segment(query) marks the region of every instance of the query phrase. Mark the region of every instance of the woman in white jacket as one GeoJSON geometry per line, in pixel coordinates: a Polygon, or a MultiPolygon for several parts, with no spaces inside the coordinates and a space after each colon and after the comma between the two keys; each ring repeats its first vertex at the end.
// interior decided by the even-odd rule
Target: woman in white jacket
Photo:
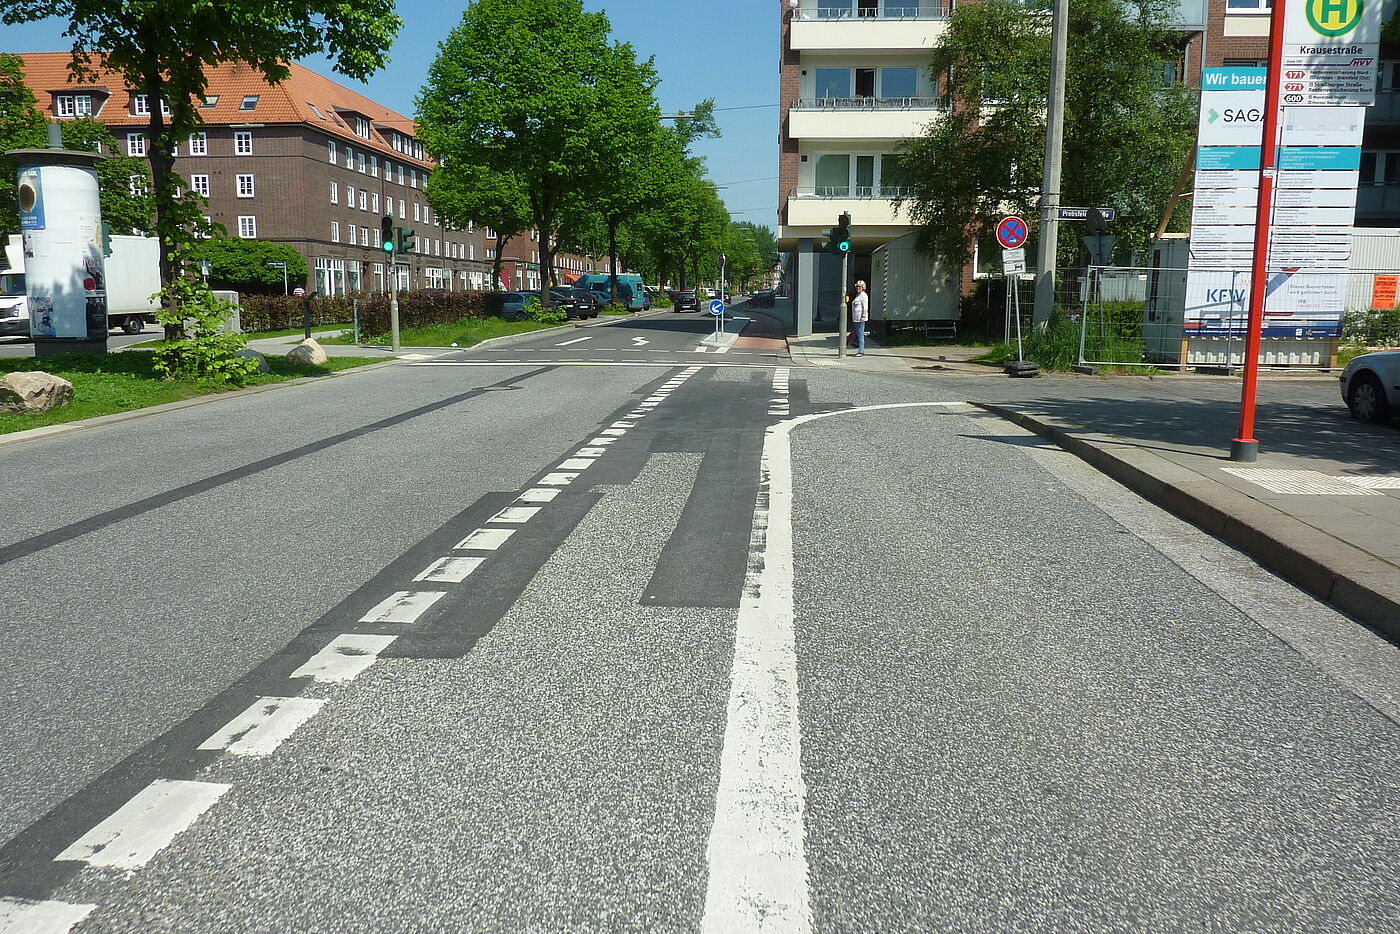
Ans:
{"type": "Polygon", "coordinates": [[[865,344],[865,329],[869,316],[869,299],[866,293],[866,283],[862,280],[858,280],[855,284],[856,293],[851,302],[850,311],[856,339],[857,349],[856,356],[863,356],[865,344]]]}

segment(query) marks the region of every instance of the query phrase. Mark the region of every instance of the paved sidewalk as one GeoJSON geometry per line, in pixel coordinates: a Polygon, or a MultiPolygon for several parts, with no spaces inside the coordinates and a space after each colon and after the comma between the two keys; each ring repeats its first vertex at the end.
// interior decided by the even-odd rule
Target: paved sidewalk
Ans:
{"type": "Polygon", "coordinates": [[[1141,494],[1230,543],[1304,589],[1391,635],[1400,635],[1400,429],[1350,421],[1339,399],[1335,412],[1302,405],[1274,404],[1260,409],[1256,434],[1263,448],[1257,464],[1231,463],[1221,441],[1234,435],[1237,407],[1177,398],[1115,400],[1101,397],[1089,399],[1046,399],[979,404],[1050,439],[1141,494]]]}

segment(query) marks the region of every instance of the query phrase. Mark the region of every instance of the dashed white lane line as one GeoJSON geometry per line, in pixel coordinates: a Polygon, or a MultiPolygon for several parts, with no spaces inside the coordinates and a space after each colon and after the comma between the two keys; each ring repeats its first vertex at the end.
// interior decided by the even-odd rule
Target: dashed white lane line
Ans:
{"type": "MultiPolygon", "coordinates": [[[[561,491],[557,489],[530,488],[522,492],[516,501],[532,503],[547,503],[552,501],[559,495],[561,491]]],[[[594,449],[600,451],[603,449],[594,449]]]]}
{"type": "Polygon", "coordinates": [[[616,437],[600,437],[602,436],[590,440],[589,445],[606,445],[614,443],[617,439],[616,437]]]}
{"type": "Polygon", "coordinates": [[[539,483],[543,485],[554,486],[564,486],[570,484],[579,474],[575,472],[552,472],[542,477],[539,483]]]}
{"type": "Polygon", "coordinates": [[[609,430],[604,433],[608,433],[612,430],[625,430],[635,427],[635,423],[627,421],[618,421],[611,425],[609,430]]]}
{"type": "Polygon", "coordinates": [[[114,813],[57,855],[55,861],[81,861],[93,866],[130,870],[139,869],[180,833],[188,828],[232,786],[227,784],[187,781],[155,780],[114,813]]]}
{"type": "Polygon", "coordinates": [[[513,523],[518,524],[527,522],[541,510],[541,506],[509,506],[504,508],[487,520],[488,522],[507,523],[513,523]]]}
{"type": "Polygon", "coordinates": [[[599,433],[603,436],[611,436],[616,437],[624,435],[626,433],[626,429],[622,428],[611,427],[603,430],[599,433]]]}
{"type": "Polygon", "coordinates": [[[289,676],[293,678],[309,677],[319,682],[344,682],[352,680],[374,663],[381,652],[398,637],[390,635],[343,634],[335,639],[289,676]]]}
{"type": "Polygon", "coordinates": [[[424,612],[445,595],[444,591],[397,591],[377,604],[359,620],[363,623],[397,623],[410,624],[415,622],[424,612]]]}
{"type": "Polygon", "coordinates": [[[574,344],[593,339],[594,335],[581,337],[558,343],[555,345],[560,347],[574,344]]]}
{"type": "Polygon", "coordinates": [[[601,447],[587,446],[580,449],[576,452],[577,456],[584,457],[595,458],[600,456],[605,452],[605,448],[601,447]]]}
{"type": "Polygon", "coordinates": [[[296,697],[292,698],[266,697],[257,701],[197,747],[202,750],[223,750],[231,754],[249,756],[267,756],[319,711],[324,704],[324,700],[296,697]]]}
{"type": "Polygon", "coordinates": [[[453,547],[457,550],[497,550],[513,535],[515,530],[509,529],[479,529],[474,531],[453,547]]]}
{"type": "Polygon", "coordinates": [[[36,901],[14,898],[0,898],[0,934],[66,934],[98,906],[90,904],[72,904],[54,900],[36,901]]]}
{"type": "Polygon", "coordinates": [[[461,583],[485,561],[484,557],[449,557],[439,558],[413,579],[416,582],[461,583]]]}
{"type": "Polygon", "coordinates": [[[579,471],[586,469],[594,463],[595,458],[589,457],[572,457],[562,462],[559,466],[564,470],[579,471]]]}

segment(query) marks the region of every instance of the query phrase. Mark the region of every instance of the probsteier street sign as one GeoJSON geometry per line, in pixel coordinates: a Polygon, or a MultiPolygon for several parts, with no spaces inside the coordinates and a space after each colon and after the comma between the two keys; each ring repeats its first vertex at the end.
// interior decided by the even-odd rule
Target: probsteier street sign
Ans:
{"type": "Polygon", "coordinates": [[[1337,105],[1366,107],[1374,105],[1382,7],[1380,0],[1289,0],[1285,13],[1280,103],[1284,107],[1304,105],[1337,105]]]}

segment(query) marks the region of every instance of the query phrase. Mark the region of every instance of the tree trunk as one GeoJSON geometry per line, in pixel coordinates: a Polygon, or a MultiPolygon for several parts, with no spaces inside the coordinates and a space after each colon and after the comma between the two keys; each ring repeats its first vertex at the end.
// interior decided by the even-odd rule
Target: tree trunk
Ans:
{"type": "Polygon", "coordinates": [[[617,233],[618,219],[616,215],[610,215],[607,220],[608,229],[611,287],[611,301],[615,302],[619,301],[618,278],[617,243],[617,233]]]}
{"type": "Polygon", "coordinates": [[[505,249],[511,237],[503,234],[498,239],[492,268],[493,282],[493,290],[498,287],[502,288],[506,291],[512,291],[509,287],[504,285],[501,281],[501,274],[505,249]]]}
{"type": "MultiPolygon", "coordinates": [[[[162,107],[164,83],[158,72],[146,74],[143,89],[148,101],[149,111],[147,153],[151,168],[154,191],[154,227],[159,246],[159,270],[162,289],[167,290],[183,272],[177,252],[182,233],[178,228],[178,217],[175,208],[172,142],[167,136],[162,107]]],[[[170,340],[181,339],[184,335],[183,324],[164,324],[165,339],[170,340]]],[[[165,311],[171,314],[177,312],[171,297],[167,294],[162,296],[162,304],[165,311]]]]}

